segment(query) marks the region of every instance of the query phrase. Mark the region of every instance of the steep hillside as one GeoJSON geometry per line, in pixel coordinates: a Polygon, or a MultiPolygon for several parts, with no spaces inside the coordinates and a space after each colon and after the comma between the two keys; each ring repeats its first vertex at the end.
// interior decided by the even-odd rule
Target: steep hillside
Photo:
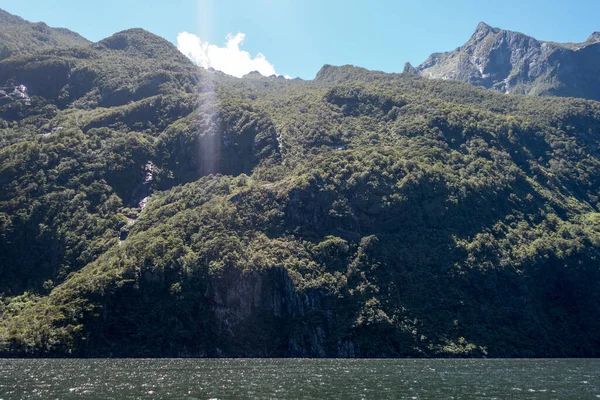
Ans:
{"type": "Polygon", "coordinates": [[[329,356],[352,357],[409,356],[522,356],[591,357],[600,355],[600,267],[600,148],[600,103],[588,100],[507,96],[459,82],[427,79],[411,74],[386,74],[349,66],[324,66],[313,82],[252,76],[241,80],[195,67],[169,43],[143,30],[130,30],[84,48],[47,51],[0,61],[0,83],[27,93],[0,103],[0,349],[2,356],[329,356]]]}
{"type": "MultiPolygon", "coordinates": [[[[490,27],[482,22],[466,44],[451,52],[433,54],[422,64],[415,68],[415,72],[429,78],[440,79],[454,79],[506,93],[545,96],[578,97],[600,101],[600,34],[596,31],[584,43],[560,43],[540,41],[520,33],[490,27]]],[[[411,70],[410,64],[406,69],[411,70]]]]}
{"type": "Polygon", "coordinates": [[[31,23],[19,17],[0,9],[0,60],[16,55],[29,54],[45,49],[54,48],[63,48],[88,45],[90,42],[81,36],[73,32],[63,28],[52,28],[42,22],[38,23],[31,23]]]}
{"type": "MultiPolygon", "coordinates": [[[[195,68],[171,43],[139,28],[118,33],[98,43],[86,46],[67,49],[52,49],[31,55],[13,57],[2,62],[0,70],[0,82],[23,84],[28,90],[28,95],[42,97],[62,109],[68,106],[80,108],[119,106],[154,95],[176,93],[182,90],[192,92],[196,83],[195,68]]],[[[19,114],[6,114],[5,118],[20,118],[19,114]]]]}

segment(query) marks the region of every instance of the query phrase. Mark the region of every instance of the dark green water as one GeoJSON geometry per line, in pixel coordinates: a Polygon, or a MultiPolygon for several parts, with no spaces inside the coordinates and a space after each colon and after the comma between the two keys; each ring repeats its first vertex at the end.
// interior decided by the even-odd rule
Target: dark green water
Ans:
{"type": "Polygon", "coordinates": [[[0,360],[0,399],[213,399],[319,399],[324,398],[343,399],[600,399],[600,360],[323,360],[301,359],[190,359],[134,360],[99,359],[95,360],[5,360],[0,360]]]}

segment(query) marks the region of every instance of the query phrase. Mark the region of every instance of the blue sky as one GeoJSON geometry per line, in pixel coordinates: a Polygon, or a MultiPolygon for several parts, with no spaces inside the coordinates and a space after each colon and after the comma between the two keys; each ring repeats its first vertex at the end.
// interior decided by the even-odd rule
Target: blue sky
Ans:
{"type": "MultiPolygon", "coordinates": [[[[245,40],[242,45],[235,37],[233,45],[249,53],[252,64],[257,53],[262,53],[268,62],[279,74],[312,79],[323,64],[350,64],[390,72],[401,71],[406,60],[417,65],[433,52],[452,50],[466,42],[480,21],[502,28],[523,32],[539,39],[563,42],[582,42],[594,31],[600,31],[600,0],[504,0],[500,1],[446,0],[371,0],[367,1],[337,0],[143,0],[0,0],[0,8],[34,22],[43,21],[52,26],[66,27],[79,33],[91,40],[97,41],[118,31],[133,27],[142,27],[176,43],[181,32],[187,32],[197,38],[199,44],[225,46],[227,34],[245,33],[245,40]]],[[[221,54],[215,46],[213,54],[221,54]]]]}

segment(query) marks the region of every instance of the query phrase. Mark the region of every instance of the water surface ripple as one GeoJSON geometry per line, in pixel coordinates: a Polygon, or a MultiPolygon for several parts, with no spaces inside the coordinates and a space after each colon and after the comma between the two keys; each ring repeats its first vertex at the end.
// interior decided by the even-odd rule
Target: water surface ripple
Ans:
{"type": "Polygon", "coordinates": [[[264,359],[124,359],[20,360],[0,359],[0,399],[285,399],[562,399],[600,399],[600,360],[454,360],[440,359],[410,360],[264,359]]]}

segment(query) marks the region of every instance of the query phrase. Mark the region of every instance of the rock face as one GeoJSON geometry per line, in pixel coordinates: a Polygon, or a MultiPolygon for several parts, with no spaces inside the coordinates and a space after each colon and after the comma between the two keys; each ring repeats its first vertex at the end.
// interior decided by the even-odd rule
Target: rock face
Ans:
{"type": "MultiPolygon", "coordinates": [[[[358,338],[340,335],[340,312],[334,298],[324,290],[314,289],[300,291],[295,286],[287,270],[281,267],[260,271],[241,271],[228,267],[216,275],[206,279],[196,287],[194,294],[175,292],[180,286],[171,287],[171,295],[160,294],[169,280],[168,272],[147,269],[139,272],[139,283],[126,289],[119,294],[120,300],[113,298],[105,298],[100,318],[95,321],[79,354],[83,356],[97,356],[101,354],[111,354],[115,356],[140,356],[154,354],[183,357],[357,357],[361,355],[358,338]],[[134,338],[136,334],[122,335],[123,329],[128,330],[122,319],[122,299],[129,299],[129,306],[136,308],[141,315],[152,317],[156,310],[165,307],[169,309],[172,320],[168,323],[172,332],[169,341],[163,342],[155,333],[134,338]],[[181,305],[187,302],[194,302],[196,313],[180,313],[181,305]]],[[[155,329],[160,329],[157,321],[153,325],[155,329]]],[[[136,327],[139,322],[132,321],[136,327]]],[[[139,330],[134,327],[132,332],[139,330]]]]}
{"type": "Polygon", "coordinates": [[[301,293],[297,291],[287,271],[283,268],[275,268],[267,271],[242,274],[238,271],[230,271],[224,279],[212,279],[207,292],[209,296],[212,311],[225,348],[236,350],[229,355],[307,357],[351,357],[356,355],[356,345],[350,341],[341,342],[336,346],[330,345],[331,337],[335,327],[335,316],[333,300],[320,290],[311,290],[301,293]],[[239,346],[250,332],[256,337],[265,337],[264,348],[261,341],[254,341],[253,347],[239,346]],[[269,321],[267,325],[256,325],[256,320],[269,321]],[[271,327],[256,333],[257,327],[271,327]]]}
{"type": "Polygon", "coordinates": [[[587,42],[600,42],[600,32],[595,32],[588,38],[587,42]]]}
{"type": "Polygon", "coordinates": [[[596,100],[600,100],[600,32],[593,33],[585,43],[559,43],[540,41],[520,33],[494,28],[481,22],[472,36],[466,44],[451,52],[433,54],[422,64],[415,69],[422,76],[435,79],[454,79],[505,93],[547,96],[578,97],[596,100]]]}
{"type": "Polygon", "coordinates": [[[418,74],[418,72],[414,66],[411,63],[407,62],[404,67],[403,69],[403,73],[412,74],[418,74]]]}
{"type": "Polygon", "coordinates": [[[23,85],[17,85],[13,87],[0,87],[0,104],[4,104],[16,101],[22,101],[26,105],[31,105],[31,100],[27,92],[27,87],[23,85]]]}

